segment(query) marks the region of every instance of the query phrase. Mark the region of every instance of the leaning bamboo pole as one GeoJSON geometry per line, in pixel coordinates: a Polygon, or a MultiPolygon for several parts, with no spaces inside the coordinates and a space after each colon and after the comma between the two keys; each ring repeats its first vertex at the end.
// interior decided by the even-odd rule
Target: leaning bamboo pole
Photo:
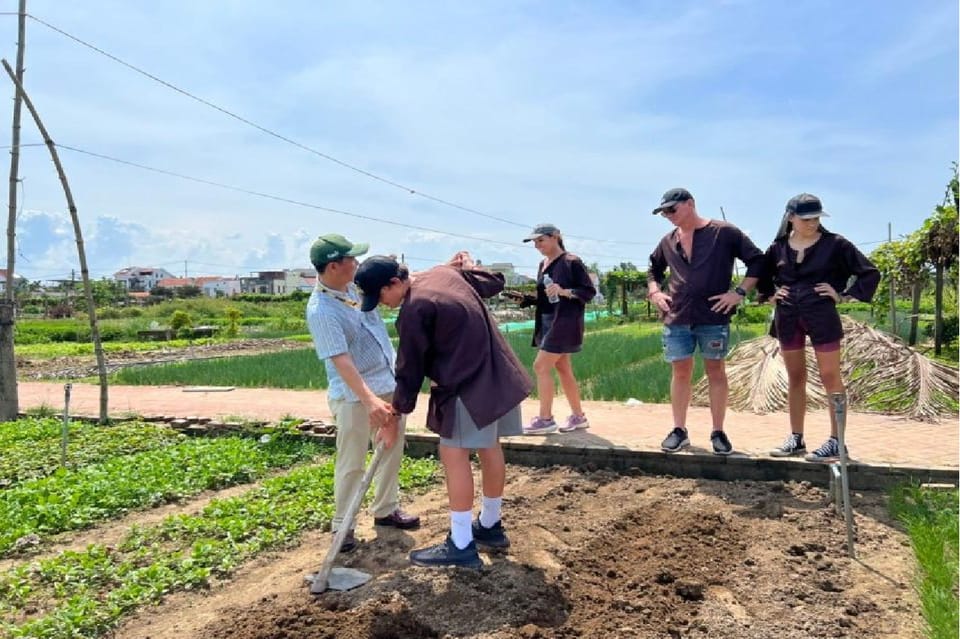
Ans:
{"type": "Polygon", "coordinates": [[[65,194],[74,229],[77,246],[84,292],[87,304],[92,339],[96,356],[100,385],[100,424],[108,423],[108,392],[106,366],[100,337],[95,305],[92,293],[80,224],[76,206],[65,173],[54,144],[40,118],[32,102],[6,59],[0,60],[31,114],[51,155],[65,194]]]}

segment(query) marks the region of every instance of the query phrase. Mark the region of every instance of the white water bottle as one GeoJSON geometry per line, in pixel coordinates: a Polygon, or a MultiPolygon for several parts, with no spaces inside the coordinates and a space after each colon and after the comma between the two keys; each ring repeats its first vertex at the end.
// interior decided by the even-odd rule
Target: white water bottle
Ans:
{"type": "MultiPolygon", "coordinates": [[[[543,283],[545,288],[549,287],[553,282],[552,278],[548,274],[544,273],[543,276],[543,283]]],[[[559,303],[559,296],[556,294],[552,295],[548,295],[548,301],[553,304],[559,303]]]]}

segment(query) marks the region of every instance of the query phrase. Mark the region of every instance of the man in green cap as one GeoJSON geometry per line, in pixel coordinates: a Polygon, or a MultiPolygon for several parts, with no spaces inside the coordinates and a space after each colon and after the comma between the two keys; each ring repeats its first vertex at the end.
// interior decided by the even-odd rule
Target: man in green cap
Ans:
{"type": "MultiPolygon", "coordinates": [[[[341,235],[331,234],[319,237],[311,247],[310,258],[318,273],[317,284],[307,304],[306,319],[318,357],[324,361],[329,383],[327,395],[330,409],[337,426],[337,457],[334,476],[335,510],[332,526],[334,533],[343,523],[344,514],[351,497],[359,488],[364,470],[365,457],[371,441],[384,440],[386,449],[374,477],[375,491],[371,510],[375,525],[409,529],[419,527],[419,517],[404,513],[399,506],[399,472],[403,451],[404,420],[396,418],[391,403],[396,384],[394,375],[395,353],[384,323],[375,309],[369,312],[361,311],[360,296],[353,281],[358,265],[356,257],[367,252],[368,244],[352,243],[341,235]]],[[[351,529],[340,551],[349,552],[356,548],[357,540],[351,529]]]]}

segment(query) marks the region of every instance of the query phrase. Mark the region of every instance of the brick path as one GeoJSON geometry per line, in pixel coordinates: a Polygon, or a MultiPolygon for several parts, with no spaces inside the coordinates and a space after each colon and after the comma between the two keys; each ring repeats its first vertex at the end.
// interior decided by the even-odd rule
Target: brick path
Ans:
{"type": "MultiPolygon", "coordinates": [[[[112,386],[109,390],[111,416],[141,415],[198,416],[216,418],[231,416],[275,422],[285,416],[330,420],[325,392],[271,389],[236,389],[225,392],[188,392],[182,387],[112,386]]],[[[933,424],[865,413],[850,413],[847,420],[847,442],[854,460],[870,465],[952,470],[960,468],[958,446],[960,431],[956,417],[933,424]]],[[[583,406],[591,422],[590,430],[539,437],[510,438],[524,443],[575,448],[600,447],[656,452],[672,421],[669,405],[652,403],[628,408],[621,403],[586,401],[583,406]]],[[[750,456],[767,458],[767,452],[781,443],[788,431],[787,414],[758,415],[728,411],[725,428],[737,452],[750,456]]],[[[19,382],[20,411],[44,405],[62,412],[64,395],[62,383],[19,382]]],[[[689,418],[692,445],[689,454],[703,454],[709,451],[710,414],[707,408],[690,407],[689,418]]],[[[71,415],[98,415],[99,387],[88,384],[73,384],[71,415]]],[[[819,410],[807,415],[806,433],[809,447],[815,447],[830,433],[827,410],[819,410]]],[[[423,434],[427,396],[421,396],[417,409],[408,422],[408,432],[423,434]]],[[[529,400],[523,403],[523,414],[528,417],[537,411],[537,401],[529,400]]],[[[558,416],[565,415],[566,405],[561,396],[555,403],[558,416]]]]}

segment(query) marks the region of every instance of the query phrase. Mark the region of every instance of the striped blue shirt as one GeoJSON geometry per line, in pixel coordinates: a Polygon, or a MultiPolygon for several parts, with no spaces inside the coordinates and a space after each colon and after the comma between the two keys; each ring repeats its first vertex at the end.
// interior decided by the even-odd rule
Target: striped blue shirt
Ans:
{"type": "Polygon", "coordinates": [[[347,352],[365,383],[374,394],[381,395],[393,392],[396,384],[394,375],[395,351],[387,333],[386,327],[376,309],[365,313],[359,310],[360,296],[354,284],[350,283],[347,294],[324,287],[319,282],[309,299],[306,309],[306,321],[313,339],[317,356],[324,361],[329,382],[328,397],[353,402],[359,401],[358,397],[344,382],[330,358],[347,352]]]}

